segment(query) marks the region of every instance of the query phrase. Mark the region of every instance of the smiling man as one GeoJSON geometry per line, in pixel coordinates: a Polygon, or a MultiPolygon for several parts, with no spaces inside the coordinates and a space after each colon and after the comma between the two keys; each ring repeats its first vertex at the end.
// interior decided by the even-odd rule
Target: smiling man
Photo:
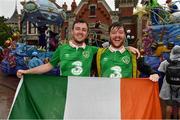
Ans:
{"type": "Polygon", "coordinates": [[[71,35],[72,33],[72,38],[69,42],[69,44],[64,44],[59,46],[54,53],[52,58],[50,62],[46,64],[27,70],[18,70],[17,72],[17,76],[21,78],[23,74],[41,74],[49,71],[59,64],[60,62],[61,75],[64,76],[90,76],[91,65],[94,54],[96,53],[98,48],[96,47],[91,46],[87,46],[85,43],[85,39],[87,38],[88,34],[88,23],[83,20],[76,20],[73,25],[72,28],[71,35]]]}
{"type": "Polygon", "coordinates": [[[109,28],[110,42],[111,44],[109,48],[99,49],[97,53],[97,62],[98,76],[106,77],[121,78],[129,78],[136,77],[137,75],[137,70],[135,69],[140,68],[138,69],[147,68],[142,71],[150,75],[150,79],[153,81],[157,81],[159,78],[158,74],[154,74],[156,73],[149,68],[151,67],[139,61],[141,60],[139,58],[136,64],[136,59],[135,55],[128,51],[124,46],[126,36],[124,28],[122,23],[120,22],[114,22],[109,28]]]}

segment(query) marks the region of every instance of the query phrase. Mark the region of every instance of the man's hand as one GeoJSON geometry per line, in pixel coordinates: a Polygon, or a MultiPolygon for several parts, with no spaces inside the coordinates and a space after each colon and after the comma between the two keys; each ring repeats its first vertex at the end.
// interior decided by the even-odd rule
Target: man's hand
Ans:
{"type": "Polygon", "coordinates": [[[22,78],[23,74],[26,74],[27,72],[27,70],[18,70],[16,74],[18,78],[22,78]]]}
{"type": "Polygon", "coordinates": [[[137,60],[140,56],[140,51],[138,49],[131,46],[128,46],[127,49],[133,53],[137,55],[137,60]]]}
{"type": "Polygon", "coordinates": [[[149,79],[154,82],[157,82],[159,79],[159,75],[157,74],[154,74],[150,75],[149,79]]]}

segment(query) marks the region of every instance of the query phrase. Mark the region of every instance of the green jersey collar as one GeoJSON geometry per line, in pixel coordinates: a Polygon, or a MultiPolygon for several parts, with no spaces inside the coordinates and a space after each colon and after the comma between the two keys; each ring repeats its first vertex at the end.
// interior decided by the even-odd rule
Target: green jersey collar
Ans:
{"type": "Polygon", "coordinates": [[[82,46],[78,46],[76,45],[71,41],[69,41],[69,45],[73,48],[77,48],[75,49],[81,48],[85,49],[86,45],[84,42],[82,46]]]}
{"type": "Polygon", "coordinates": [[[118,52],[122,53],[126,51],[124,50],[126,50],[124,46],[123,47],[118,49],[113,47],[114,46],[110,45],[109,50],[112,52],[120,51],[118,52]]]}

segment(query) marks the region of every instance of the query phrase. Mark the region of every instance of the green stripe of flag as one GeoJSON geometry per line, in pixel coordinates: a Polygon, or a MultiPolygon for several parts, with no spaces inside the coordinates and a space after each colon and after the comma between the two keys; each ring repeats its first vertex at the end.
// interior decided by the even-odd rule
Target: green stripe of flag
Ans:
{"type": "Polygon", "coordinates": [[[50,118],[63,119],[65,106],[66,100],[67,82],[67,77],[60,77],[40,75],[25,75],[24,77],[24,81],[21,87],[14,105],[9,118],[12,119],[38,119],[46,119],[50,118]]]}

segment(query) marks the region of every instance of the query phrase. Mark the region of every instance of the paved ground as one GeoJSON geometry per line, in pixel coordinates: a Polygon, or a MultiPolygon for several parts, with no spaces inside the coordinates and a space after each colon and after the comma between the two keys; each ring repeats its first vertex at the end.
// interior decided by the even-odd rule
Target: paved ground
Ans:
{"type": "Polygon", "coordinates": [[[16,88],[19,82],[19,79],[15,76],[10,75],[8,76],[4,74],[0,71],[0,119],[6,119],[8,115],[11,105],[12,101],[13,100],[16,88]]]}

